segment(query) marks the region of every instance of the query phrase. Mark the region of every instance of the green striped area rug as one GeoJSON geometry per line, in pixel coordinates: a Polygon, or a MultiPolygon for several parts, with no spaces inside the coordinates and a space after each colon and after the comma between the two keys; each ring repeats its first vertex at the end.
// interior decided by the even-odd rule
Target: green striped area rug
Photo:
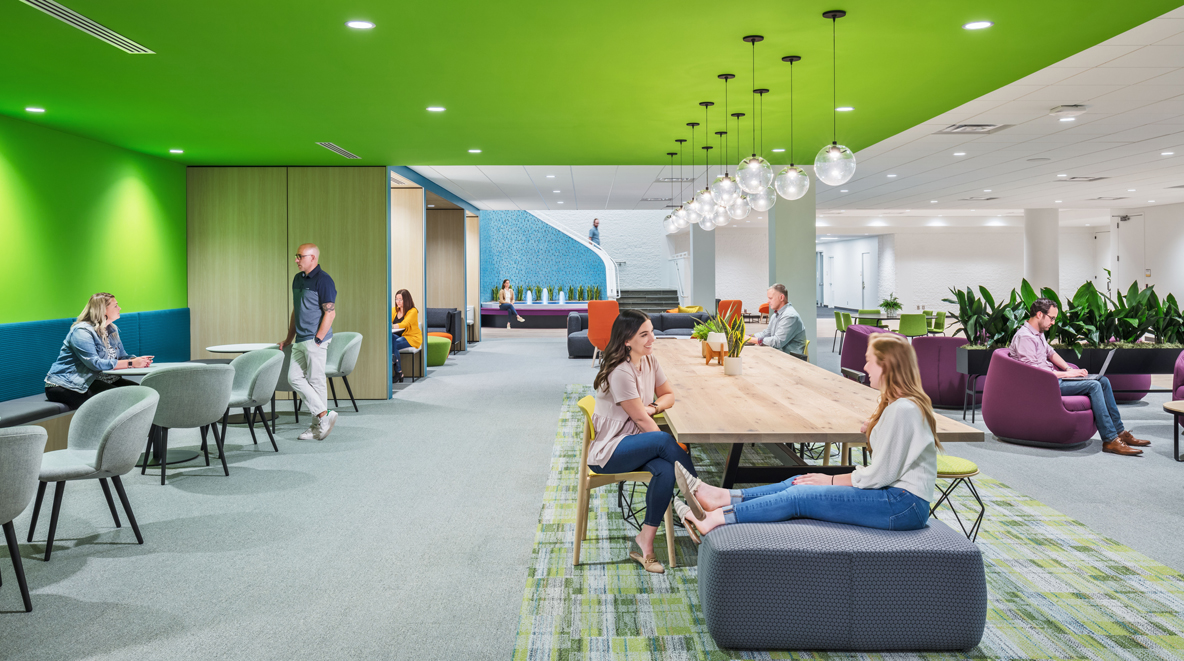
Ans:
{"type": "MultiPolygon", "coordinates": [[[[990,599],[986,632],[978,647],[964,654],[867,654],[800,652],[748,652],[719,649],[708,635],[698,600],[696,549],[680,528],[676,537],[678,566],[659,576],[646,573],[627,557],[634,532],[622,519],[613,486],[593,490],[590,506],[589,538],[582,547],[582,565],[573,567],[571,557],[576,517],[576,484],[583,419],[576,402],[592,392],[589,386],[575,385],[567,387],[521,610],[514,657],[515,661],[578,660],[859,658],[1046,659],[1184,659],[1184,576],[983,475],[974,479],[988,512],[977,542],[985,558],[990,599]]],[[[724,457],[716,450],[694,446],[695,460],[703,478],[717,484],[724,457]]],[[[771,464],[773,456],[745,449],[745,464],[771,464]]],[[[659,532],[655,553],[665,563],[666,535],[659,532]]],[[[955,501],[960,511],[975,511],[968,495],[955,501]]],[[[938,513],[949,524],[956,525],[948,513],[938,513]]]]}

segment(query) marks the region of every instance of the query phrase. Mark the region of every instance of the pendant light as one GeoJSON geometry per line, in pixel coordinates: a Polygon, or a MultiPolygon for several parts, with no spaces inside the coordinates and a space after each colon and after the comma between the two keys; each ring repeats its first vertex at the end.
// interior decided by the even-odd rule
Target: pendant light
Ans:
{"type": "MultiPolygon", "coordinates": [[[[719,198],[715,192],[716,184],[726,177],[734,184],[735,182],[728,175],[726,170],[721,177],[717,177],[713,183],[712,188],[713,198],[716,199],[717,204],[714,210],[716,227],[728,225],[731,219],[727,212],[727,205],[719,203],[719,198]]],[[[723,162],[727,155],[724,142],[727,131],[718,131],[714,133],[717,135],[721,149],[720,167],[723,169],[723,162]]],[[[734,189],[735,197],[739,197],[739,189],[737,184],[734,189]]]]}
{"type": "Polygon", "coordinates": [[[797,200],[804,196],[808,190],[810,183],[808,175],[800,168],[794,164],[793,89],[793,63],[802,60],[800,56],[792,55],[781,58],[790,64],[790,128],[791,136],[790,159],[791,163],[778,174],[774,181],[775,190],[783,197],[789,200],[797,200]]]}
{"type": "MultiPolygon", "coordinates": [[[[708,185],[710,180],[709,169],[709,158],[711,146],[709,144],[709,115],[708,110],[715,102],[705,101],[698,104],[704,108],[705,116],[705,143],[702,148],[705,152],[705,167],[704,188],[696,192],[695,197],[696,211],[705,219],[713,217],[716,204],[708,185]]],[[[703,227],[707,229],[714,229],[714,222],[711,227],[703,227]]],[[[699,226],[704,226],[702,219],[699,226]]]]}
{"type": "Polygon", "coordinates": [[[850,180],[855,173],[856,165],[854,154],[846,147],[837,143],[837,101],[837,19],[846,16],[846,11],[835,10],[823,12],[823,17],[832,20],[832,144],[822,147],[815,159],[815,175],[822,182],[832,186],[842,185],[850,180]]]}
{"type": "MultiPolygon", "coordinates": [[[[667,155],[670,156],[670,177],[671,189],[670,206],[673,206],[674,196],[674,183],[675,179],[673,165],[674,156],[678,154],[675,152],[668,152],[667,155]]],[[[663,220],[663,226],[668,235],[678,230],[674,223],[673,214],[673,209],[671,213],[667,214],[663,220]]]]}
{"type": "MultiPolygon", "coordinates": [[[[697,211],[694,195],[683,204],[684,213],[684,217],[688,225],[697,224],[702,218],[702,214],[697,211]]],[[[691,128],[691,146],[692,168],[691,191],[694,192],[695,172],[695,160],[694,143],[695,128],[700,124],[696,122],[690,122],[686,125],[691,128]]]]}
{"type": "MultiPolygon", "coordinates": [[[[754,193],[748,193],[748,203],[752,209],[759,212],[763,212],[773,207],[777,199],[777,195],[775,189],[770,185],[773,179],[771,165],[770,167],[766,161],[765,165],[768,169],[769,176],[764,188],[754,193]]],[[[761,120],[761,148],[763,152],[763,95],[770,90],[762,88],[754,90],[754,93],[760,95],[761,101],[760,106],[761,110],[760,114],[761,120]]]]}
{"type": "MultiPolygon", "coordinates": [[[[717,205],[726,207],[734,202],[739,196],[741,192],[738,184],[725,169],[722,175],[716,178],[710,188],[714,199],[717,205]]],[[[725,128],[728,105],[728,94],[727,85],[729,80],[735,78],[735,74],[721,74],[717,77],[725,82],[725,128]]],[[[727,157],[727,150],[725,145],[720,161],[721,165],[727,157]]],[[[726,135],[726,131],[716,133],[718,135],[726,135]]]]}
{"type": "MultiPolygon", "coordinates": [[[[685,228],[690,224],[686,217],[685,205],[679,205],[671,216],[677,231],[685,228]]],[[[683,161],[682,148],[687,139],[678,139],[674,141],[679,143],[679,158],[680,162],[679,179],[679,184],[685,184],[685,179],[683,175],[683,161]]],[[[680,197],[683,189],[686,185],[680,185],[680,197]]]]}
{"type": "MultiPolygon", "coordinates": [[[[750,213],[751,209],[746,196],[741,192],[735,201],[727,207],[728,214],[731,219],[737,220],[741,220],[747,217],[750,213]]],[[[737,159],[739,159],[740,144],[740,118],[746,114],[737,112],[730,115],[736,119],[737,132],[736,130],[737,142],[737,159]]]]}
{"type": "MultiPolygon", "coordinates": [[[[743,160],[738,166],[737,181],[741,189],[746,193],[757,193],[768,187],[774,178],[772,168],[767,161],[757,154],[755,131],[755,118],[756,110],[754,97],[753,104],[754,123],[753,128],[753,152],[751,156],[743,160]]],[[[765,38],[759,35],[744,36],[743,41],[752,44],[752,65],[753,85],[755,89],[755,44],[765,38]]]]}

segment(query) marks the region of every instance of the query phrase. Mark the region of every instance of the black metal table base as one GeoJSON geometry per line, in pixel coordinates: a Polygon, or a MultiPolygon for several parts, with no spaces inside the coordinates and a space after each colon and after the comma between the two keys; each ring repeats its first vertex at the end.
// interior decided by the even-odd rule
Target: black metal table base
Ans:
{"type": "MultiPolygon", "coordinates": [[[[165,465],[172,465],[191,461],[202,456],[199,451],[170,449],[166,454],[165,465]]],[[[147,453],[142,453],[135,467],[143,467],[145,459],[148,455],[147,453]]],[[[148,459],[148,467],[158,466],[160,464],[155,456],[148,459]]]]}
{"type": "Polygon", "coordinates": [[[740,460],[744,443],[734,443],[729,453],[721,484],[721,488],[730,489],[737,483],[760,483],[764,484],[780,482],[795,476],[810,473],[818,473],[828,475],[839,475],[854,472],[855,466],[826,466],[810,465],[792,455],[800,464],[793,466],[740,466],[740,460]]]}

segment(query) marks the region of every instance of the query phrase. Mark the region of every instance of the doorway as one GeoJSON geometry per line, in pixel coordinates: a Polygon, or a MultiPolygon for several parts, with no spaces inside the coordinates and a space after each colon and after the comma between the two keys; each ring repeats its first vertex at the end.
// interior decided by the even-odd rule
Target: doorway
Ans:
{"type": "Polygon", "coordinates": [[[824,306],[824,261],[822,251],[816,252],[816,306],[824,306]]]}
{"type": "Polygon", "coordinates": [[[861,267],[860,271],[861,283],[861,296],[860,309],[869,309],[867,301],[867,283],[870,258],[870,253],[864,251],[861,255],[861,267]]]}
{"type": "Polygon", "coordinates": [[[1094,266],[1093,285],[1100,291],[1106,291],[1109,279],[1105,271],[1110,268],[1110,231],[1094,232],[1094,266]]]}

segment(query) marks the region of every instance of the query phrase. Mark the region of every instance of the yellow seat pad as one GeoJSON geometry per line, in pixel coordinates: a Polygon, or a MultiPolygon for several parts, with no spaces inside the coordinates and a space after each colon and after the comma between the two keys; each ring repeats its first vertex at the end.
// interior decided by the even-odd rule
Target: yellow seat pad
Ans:
{"type": "Polygon", "coordinates": [[[969,460],[944,454],[939,454],[937,458],[937,472],[938,476],[957,476],[972,475],[978,472],[977,464],[969,460]]]}

